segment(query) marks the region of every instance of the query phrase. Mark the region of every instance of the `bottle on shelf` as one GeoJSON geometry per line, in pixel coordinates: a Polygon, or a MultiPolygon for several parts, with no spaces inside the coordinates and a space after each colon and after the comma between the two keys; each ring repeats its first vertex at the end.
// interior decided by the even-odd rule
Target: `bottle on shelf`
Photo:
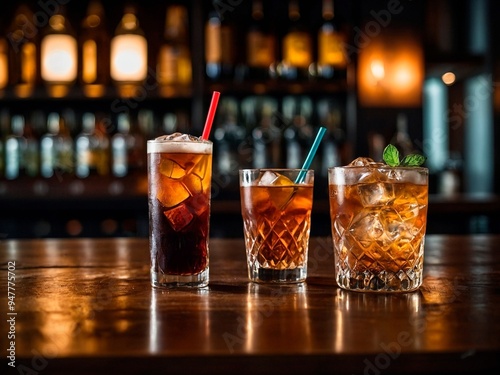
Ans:
{"type": "Polygon", "coordinates": [[[138,88],[145,83],[147,77],[148,67],[148,46],[144,32],[140,26],[135,7],[129,5],[125,7],[123,16],[115,31],[115,36],[111,39],[110,52],[110,74],[113,81],[117,88],[119,95],[123,97],[132,97],[137,94],[138,88]]]}
{"type": "Polygon", "coordinates": [[[400,113],[397,117],[396,131],[390,141],[391,144],[395,145],[398,149],[401,156],[405,156],[413,153],[415,148],[408,132],[408,120],[406,114],[400,113]]]}
{"type": "Polygon", "coordinates": [[[0,97],[4,97],[4,91],[8,84],[9,77],[8,58],[8,47],[7,40],[0,34],[0,97]]]}
{"type": "Polygon", "coordinates": [[[5,140],[5,179],[12,180],[18,178],[21,173],[21,169],[23,164],[22,156],[23,150],[25,147],[25,140],[22,136],[24,125],[24,118],[19,115],[13,115],[11,121],[11,131],[5,140]]]}
{"type": "Polygon", "coordinates": [[[166,112],[161,116],[162,120],[161,126],[157,128],[152,138],[164,135],[172,134],[176,132],[185,133],[190,133],[190,128],[189,115],[186,110],[182,109],[178,109],[174,112],[166,112]]]}
{"type": "Polygon", "coordinates": [[[85,96],[90,97],[100,97],[104,95],[109,82],[110,62],[110,47],[109,49],[110,39],[106,28],[104,7],[99,0],[91,0],[88,5],[87,9],[87,13],[81,24],[81,30],[79,44],[80,51],[79,56],[79,62],[80,72],[79,77],[85,96]]]}
{"type": "Polygon", "coordinates": [[[301,168],[312,142],[314,135],[314,131],[311,124],[312,108],[312,100],[306,96],[288,96],[283,99],[283,114],[286,121],[287,121],[286,128],[283,134],[285,139],[286,155],[286,168],[301,168]]]}
{"type": "Polygon", "coordinates": [[[168,5],[166,12],[165,28],[162,43],[159,50],[157,64],[157,77],[159,85],[159,91],[162,96],[169,97],[177,95],[188,95],[191,91],[192,73],[191,56],[189,43],[188,22],[188,16],[186,7],[182,5],[168,5]]]}
{"type": "Polygon", "coordinates": [[[4,177],[5,159],[5,149],[4,145],[5,139],[10,130],[10,113],[8,109],[4,108],[0,110],[0,179],[4,177]]]}
{"type": "Polygon", "coordinates": [[[75,152],[76,156],[75,173],[79,178],[85,178],[91,175],[99,175],[103,176],[109,174],[109,139],[106,131],[103,127],[101,121],[96,121],[95,113],[85,112],[82,118],[82,131],[75,139],[75,152]]]}
{"type": "Polygon", "coordinates": [[[75,33],[68,19],[65,14],[65,8],[60,6],[59,11],[50,17],[42,38],[40,46],[41,77],[45,84],[47,91],[50,96],[59,98],[67,95],[70,89],[77,79],[78,69],[78,46],[75,33]]]}
{"type": "Polygon", "coordinates": [[[277,110],[276,102],[273,99],[261,98],[261,100],[256,100],[254,109],[256,114],[255,117],[257,125],[252,132],[253,154],[252,163],[254,168],[265,168],[282,167],[282,157],[281,153],[282,141],[282,136],[280,128],[276,126],[274,116],[277,110]]]}
{"type": "Polygon", "coordinates": [[[341,30],[339,25],[336,21],[334,7],[334,0],[323,0],[322,5],[322,16],[323,22],[319,30],[318,37],[317,74],[319,78],[327,79],[338,78],[346,78],[347,58],[345,47],[346,43],[345,36],[341,30]]]}
{"type": "Polygon", "coordinates": [[[112,172],[115,177],[123,177],[134,172],[144,169],[143,150],[144,138],[142,135],[132,123],[129,113],[121,113],[117,115],[117,131],[113,136],[111,140],[112,160],[112,172]]]}
{"type": "Polygon", "coordinates": [[[263,5],[263,0],[253,0],[252,7],[251,24],[246,35],[246,50],[247,78],[251,80],[264,80],[270,77],[271,68],[276,64],[277,59],[276,42],[276,38],[269,25],[266,21],[263,5]]]}
{"type": "Polygon", "coordinates": [[[320,175],[326,178],[328,174],[328,168],[342,165],[342,149],[345,137],[344,132],[341,125],[342,121],[342,112],[341,107],[337,101],[330,99],[318,100],[317,109],[319,123],[327,129],[322,141],[321,150],[321,170],[320,175]]]}
{"type": "Polygon", "coordinates": [[[39,33],[37,28],[33,23],[33,13],[29,7],[25,5],[20,5],[17,9],[15,13],[7,35],[7,39],[10,45],[9,52],[9,84],[12,88],[14,93],[17,97],[24,98],[32,96],[35,90],[37,84],[39,72],[39,67],[37,55],[39,33]]]}
{"type": "Polygon", "coordinates": [[[35,176],[37,172],[37,164],[33,157],[33,151],[36,156],[38,150],[36,148],[37,142],[31,136],[27,139],[25,132],[25,120],[23,115],[13,115],[11,121],[11,132],[5,139],[5,178],[9,180],[13,180],[23,175],[35,176]]]}
{"type": "Polygon", "coordinates": [[[10,180],[16,179],[21,176],[26,176],[35,177],[38,173],[38,141],[34,136],[30,126],[25,123],[25,117],[22,115],[13,115],[11,121],[11,133],[6,137],[5,144],[5,177],[10,180]]]}
{"type": "Polygon", "coordinates": [[[60,180],[67,174],[72,174],[74,169],[74,162],[73,158],[74,154],[73,141],[65,124],[64,119],[58,113],[52,112],[47,117],[47,132],[41,137],[40,144],[40,172],[43,177],[48,178],[55,176],[60,180]]]}
{"type": "Polygon", "coordinates": [[[205,54],[206,74],[208,78],[214,81],[225,80],[231,80],[235,77],[236,59],[235,31],[231,24],[226,21],[222,20],[217,11],[209,12],[208,19],[205,26],[205,54]]]}
{"type": "Polygon", "coordinates": [[[457,151],[451,151],[449,159],[446,161],[445,168],[441,171],[439,175],[438,188],[438,193],[447,196],[452,196],[458,194],[462,191],[463,179],[463,159],[461,153],[457,151]]]}
{"type": "Polygon", "coordinates": [[[281,77],[290,80],[304,80],[310,78],[313,61],[313,46],[312,37],[308,29],[301,20],[301,15],[298,0],[289,0],[288,14],[289,22],[289,26],[287,31],[282,40],[282,60],[277,69],[277,74],[281,77]]]}
{"type": "Polygon", "coordinates": [[[244,139],[246,135],[245,129],[238,124],[238,100],[226,97],[221,100],[218,111],[216,127],[214,134],[214,138],[217,145],[215,159],[215,164],[218,172],[224,175],[237,175],[238,171],[242,166],[241,155],[238,151],[241,143],[244,139]]]}

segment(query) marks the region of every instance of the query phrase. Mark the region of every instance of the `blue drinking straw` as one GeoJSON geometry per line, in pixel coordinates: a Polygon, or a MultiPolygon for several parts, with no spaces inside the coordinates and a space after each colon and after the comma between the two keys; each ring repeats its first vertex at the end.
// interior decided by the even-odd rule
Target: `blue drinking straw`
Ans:
{"type": "Polygon", "coordinates": [[[307,170],[308,170],[316,153],[322,139],[326,131],[326,127],[320,127],[310,150],[306,158],[301,170],[294,183],[299,184],[303,182],[305,178],[307,170]]]}

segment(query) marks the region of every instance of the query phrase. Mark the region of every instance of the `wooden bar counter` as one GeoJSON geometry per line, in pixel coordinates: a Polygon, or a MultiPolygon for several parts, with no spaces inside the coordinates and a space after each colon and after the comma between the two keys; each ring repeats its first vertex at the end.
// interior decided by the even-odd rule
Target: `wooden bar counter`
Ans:
{"type": "Polygon", "coordinates": [[[310,248],[309,277],[304,285],[272,286],[250,283],[247,279],[243,239],[211,239],[210,287],[198,290],[158,290],[150,287],[148,241],[144,238],[45,240],[7,240],[0,242],[0,261],[2,272],[2,294],[0,298],[1,326],[0,339],[2,354],[0,374],[262,374],[429,374],[498,373],[500,363],[500,235],[460,236],[429,235],[426,239],[424,284],[417,292],[402,294],[371,294],[342,291],[334,282],[331,238],[313,237],[310,248]]]}

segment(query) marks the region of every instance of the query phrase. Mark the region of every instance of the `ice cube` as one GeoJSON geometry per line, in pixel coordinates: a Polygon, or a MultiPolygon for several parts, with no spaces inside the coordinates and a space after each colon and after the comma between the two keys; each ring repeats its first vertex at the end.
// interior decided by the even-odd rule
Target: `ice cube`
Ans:
{"type": "Polygon", "coordinates": [[[160,164],[159,169],[160,173],[166,177],[174,179],[178,179],[182,178],[185,174],[186,173],[183,167],[173,160],[169,159],[163,159],[160,164]]]}
{"type": "Polygon", "coordinates": [[[164,214],[168,220],[173,229],[177,232],[181,231],[184,228],[190,223],[193,218],[192,214],[184,203],[180,205],[164,212],[164,214]]]}
{"type": "Polygon", "coordinates": [[[164,207],[169,208],[177,205],[181,203],[186,200],[190,196],[189,192],[181,181],[177,180],[169,180],[168,182],[164,183],[158,185],[159,187],[157,194],[157,199],[161,202],[164,207]]]}
{"type": "Polygon", "coordinates": [[[190,174],[185,176],[182,180],[183,183],[187,189],[190,193],[192,195],[198,194],[203,192],[203,186],[202,181],[200,177],[194,174],[190,174]]]}
{"type": "Polygon", "coordinates": [[[196,194],[189,200],[189,204],[192,212],[193,210],[195,214],[195,215],[199,216],[205,212],[208,208],[210,204],[208,195],[206,194],[196,194]]]}
{"type": "Polygon", "coordinates": [[[377,240],[383,233],[384,229],[382,223],[381,223],[377,213],[373,212],[369,212],[363,211],[354,218],[351,223],[349,230],[350,233],[358,242],[363,243],[371,242],[377,240]]]}
{"type": "Polygon", "coordinates": [[[368,166],[371,164],[375,163],[373,159],[366,157],[359,157],[355,159],[350,163],[347,165],[350,167],[357,167],[368,166]]]}
{"type": "Polygon", "coordinates": [[[393,207],[399,214],[402,220],[408,221],[412,222],[418,216],[419,212],[419,204],[418,200],[414,197],[401,195],[396,198],[393,203],[393,207]]]}
{"type": "Polygon", "coordinates": [[[265,186],[293,186],[294,182],[292,181],[287,177],[278,173],[277,173],[270,171],[265,171],[263,175],[261,177],[258,183],[258,185],[265,186]]]}
{"type": "Polygon", "coordinates": [[[192,135],[180,133],[181,132],[177,132],[169,135],[165,135],[157,137],[155,140],[160,141],[178,141],[187,142],[185,141],[199,142],[201,141],[199,137],[192,136],[192,135]]]}
{"type": "Polygon", "coordinates": [[[273,185],[274,181],[280,176],[276,173],[271,171],[265,171],[263,175],[261,176],[259,182],[258,180],[258,185],[262,186],[266,186],[273,185]]]}
{"type": "Polygon", "coordinates": [[[288,178],[288,177],[281,175],[279,175],[277,179],[273,182],[273,185],[278,186],[293,186],[294,184],[295,183],[288,178]]]}
{"type": "Polygon", "coordinates": [[[403,232],[407,230],[402,218],[396,210],[392,208],[388,208],[381,211],[380,215],[380,219],[383,224],[385,231],[385,233],[388,237],[392,241],[398,238],[403,232]]]}
{"type": "Polygon", "coordinates": [[[391,202],[394,198],[394,194],[393,185],[389,183],[378,182],[376,183],[360,184],[357,186],[361,201],[364,207],[374,207],[383,206],[391,202]]]}
{"type": "Polygon", "coordinates": [[[273,209],[271,201],[271,197],[268,189],[256,189],[251,192],[251,196],[250,193],[244,195],[252,201],[245,203],[246,207],[254,207],[255,210],[260,213],[263,213],[269,210],[273,209]]]}
{"type": "MultiPolygon", "coordinates": [[[[210,159],[206,157],[204,157],[199,160],[196,163],[188,173],[193,174],[197,176],[203,181],[210,165],[210,159]]],[[[211,179],[207,179],[204,181],[207,186],[204,186],[204,189],[207,189],[211,179]]]]}

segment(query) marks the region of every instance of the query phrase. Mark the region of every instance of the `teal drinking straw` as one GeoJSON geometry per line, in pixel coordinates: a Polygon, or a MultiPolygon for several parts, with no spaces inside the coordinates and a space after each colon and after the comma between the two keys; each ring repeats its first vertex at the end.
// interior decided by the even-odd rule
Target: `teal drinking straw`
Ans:
{"type": "Polygon", "coordinates": [[[326,131],[326,127],[320,127],[317,134],[315,139],[307,156],[305,160],[301,170],[294,183],[298,184],[303,182],[306,175],[306,173],[310,166],[319,146],[322,139],[326,131]]]}

